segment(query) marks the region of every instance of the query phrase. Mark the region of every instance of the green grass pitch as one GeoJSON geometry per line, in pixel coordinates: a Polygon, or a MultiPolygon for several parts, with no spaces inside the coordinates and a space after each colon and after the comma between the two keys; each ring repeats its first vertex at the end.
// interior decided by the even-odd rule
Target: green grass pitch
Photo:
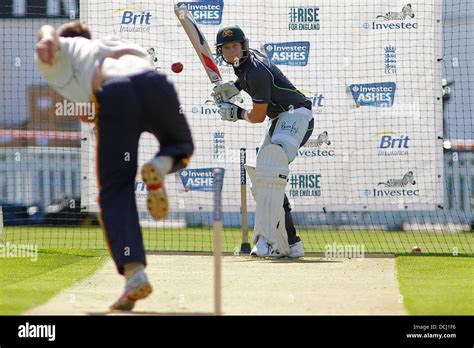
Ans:
{"type": "MultiPolygon", "coordinates": [[[[396,255],[397,274],[405,306],[409,314],[422,315],[474,315],[474,257],[463,257],[473,253],[474,233],[441,234],[437,233],[420,233],[393,231],[321,231],[303,230],[298,232],[304,242],[306,253],[324,253],[326,245],[334,243],[343,244],[364,245],[365,253],[390,253],[396,255]],[[424,253],[417,256],[409,254],[413,245],[419,245],[424,253]],[[444,254],[444,256],[431,256],[434,254],[444,254]]],[[[93,274],[109,259],[102,232],[98,227],[7,227],[0,239],[0,243],[39,245],[40,253],[38,260],[34,262],[27,258],[0,258],[0,315],[16,315],[45,302],[60,291],[93,274]]],[[[171,229],[145,228],[143,232],[147,251],[182,251],[199,252],[212,250],[212,228],[171,229]]],[[[239,250],[241,241],[241,231],[237,229],[225,229],[223,233],[223,251],[234,252],[239,250]]]]}

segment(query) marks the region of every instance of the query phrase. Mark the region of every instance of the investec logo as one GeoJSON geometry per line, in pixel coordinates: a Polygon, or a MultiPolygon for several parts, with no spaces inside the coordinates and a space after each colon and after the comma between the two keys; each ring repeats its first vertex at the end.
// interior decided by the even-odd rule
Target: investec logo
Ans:
{"type": "Polygon", "coordinates": [[[214,102],[210,100],[207,100],[204,105],[198,106],[193,106],[191,110],[192,114],[198,114],[202,116],[217,116],[219,115],[217,106],[216,106],[214,102]]]}
{"type": "Polygon", "coordinates": [[[135,8],[121,8],[114,11],[120,13],[120,32],[150,32],[151,18],[152,16],[150,11],[143,11],[139,9],[135,8]]]}
{"type": "Polygon", "coordinates": [[[403,156],[408,155],[412,139],[407,135],[397,133],[393,132],[379,132],[373,136],[377,139],[378,149],[379,149],[378,156],[403,156]]]}
{"type": "Polygon", "coordinates": [[[383,82],[381,83],[357,84],[350,85],[350,90],[355,101],[357,106],[391,107],[394,102],[396,87],[396,83],[392,82],[383,82]]]}
{"type": "Polygon", "coordinates": [[[403,30],[418,29],[418,23],[410,21],[415,17],[415,15],[411,4],[407,4],[402,7],[400,12],[397,11],[389,12],[383,15],[379,15],[376,17],[376,21],[370,22],[364,22],[362,26],[364,29],[371,30],[403,30]]]}
{"type": "Polygon", "coordinates": [[[378,182],[377,188],[364,190],[364,195],[367,197],[412,197],[419,196],[419,191],[416,187],[416,183],[415,176],[413,171],[408,171],[400,178],[390,179],[384,182],[378,182]]]}
{"type": "Polygon", "coordinates": [[[265,44],[263,47],[268,57],[274,64],[278,65],[301,66],[306,66],[308,62],[309,53],[310,47],[310,43],[307,41],[300,42],[272,43],[265,44]]]}
{"type": "Polygon", "coordinates": [[[312,173],[302,173],[298,174],[292,174],[289,181],[290,185],[289,193],[290,197],[308,197],[321,196],[321,175],[312,173]]]}
{"type": "Polygon", "coordinates": [[[288,13],[289,20],[288,29],[291,30],[320,30],[319,7],[290,7],[288,13]]]}
{"type": "Polygon", "coordinates": [[[329,135],[327,131],[323,131],[318,135],[316,139],[309,139],[305,145],[298,150],[297,155],[303,157],[334,157],[335,153],[334,149],[330,148],[331,142],[329,135]]]}
{"type": "Polygon", "coordinates": [[[203,0],[205,1],[183,2],[179,2],[176,6],[180,7],[184,5],[192,15],[195,20],[198,24],[209,25],[217,25],[221,24],[222,19],[222,15],[224,4],[223,0],[203,0]]]}

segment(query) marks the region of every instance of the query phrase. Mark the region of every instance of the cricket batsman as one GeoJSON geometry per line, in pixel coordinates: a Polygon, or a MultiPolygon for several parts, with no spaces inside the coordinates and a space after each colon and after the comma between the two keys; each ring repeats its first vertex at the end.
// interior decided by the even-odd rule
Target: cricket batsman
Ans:
{"type": "Polygon", "coordinates": [[[298,149],[303,146],[312,134],[314,122],[312,114],[312,103],[305,95],[298,91],[280,70],[264,55],[258,51],[249,48],[249,42],[241,28],[235,25],[222,28],[218,31],[216,39],[216,51],[228,63],[233,65],[237,79],[219,85],[214,88],[213,93],[222,120],[234,122],[244,120],[250,123],[260,123],[269,117],[269,128],[260,145],[255,168],[245,165],[252,183],[251,189],[256,202],[256,213],[253,240],[254,247],[250,254],[262,257],[299,257],[304,255],[302,241],[296,234],[291,215],[291,211],[285,189],[289,173],[289,164],[295,159],[298,149]],[[253,105],[252,110],[245,110],[237,105],[226,101],[239,94],[242,89],[252,97],[253,105]]]}
{"type": "Polygon", "coordinates": [[[152,61],[144,48],[132,43],[113,36],[93,40],[87,26],[80,22],[72,22],[63,25],[56,30],[50,26],[42,26],[38,33],[36,48],[36,61],[40,73],[59,94],[74,102],[93,102],[95,109],[95,126],[97,145],[97,179],[99,187],[99,218],[112,257],[119,273],[125,277],[126,283],[122,296],[110,307],[114,310],[132,310],[136,301],[148,297],[152,289],[144,270],[146,266],[146,258],[135,198],[135,181],[136,177],[139,139],[142,132],[147,131],[155,135],[160,144],[160,150],[152,160],[143,166],[142,175],[148,191],[147,204],[151,215],[156,219],[164,218],[168,212],[168,201],[164,186],[165,175],[186,167],[194,148],[190,130],[184,115],[180,111],[180,104],[174,87],[164,74],[156,72],[152,61]]]}

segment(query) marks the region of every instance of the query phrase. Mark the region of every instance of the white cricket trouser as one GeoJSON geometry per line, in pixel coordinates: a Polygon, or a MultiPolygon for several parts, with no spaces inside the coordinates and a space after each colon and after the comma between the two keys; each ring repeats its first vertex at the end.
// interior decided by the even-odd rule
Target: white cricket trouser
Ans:
{"type": "Polygon", "coordinates": [[[281,113],[277,119],[269,120],[267,132],[261,142],[259,148],[261,149],[265,146],[271,143],[281,145],[288,157],[289,163],[291,163],[295,158],[300,145],[304,138],[308,129],[309,122],[313,119],[312,111],[306,108],[302,107],[297,109],[281,113]],[[273,133],[270,135],[271,128],[274,128],[273,133]],[[272,127],[275,122],[276,122],[276,126],[272,127]]]}

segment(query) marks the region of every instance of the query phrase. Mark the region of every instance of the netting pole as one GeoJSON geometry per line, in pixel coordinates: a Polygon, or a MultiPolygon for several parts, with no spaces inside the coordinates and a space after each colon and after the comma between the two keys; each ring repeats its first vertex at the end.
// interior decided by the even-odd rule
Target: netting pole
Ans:
{"type": "Polygon", "coordinates": [[[222,232],[223,228],[222,219],[222,198],[223,176],[222,169],[217,167],[214,171],[214,179],[215,177],[214,186],[214,293],[215,315],[221,315],[222,311],[222,276],[221,272],[222,242],[222,232]]]}

